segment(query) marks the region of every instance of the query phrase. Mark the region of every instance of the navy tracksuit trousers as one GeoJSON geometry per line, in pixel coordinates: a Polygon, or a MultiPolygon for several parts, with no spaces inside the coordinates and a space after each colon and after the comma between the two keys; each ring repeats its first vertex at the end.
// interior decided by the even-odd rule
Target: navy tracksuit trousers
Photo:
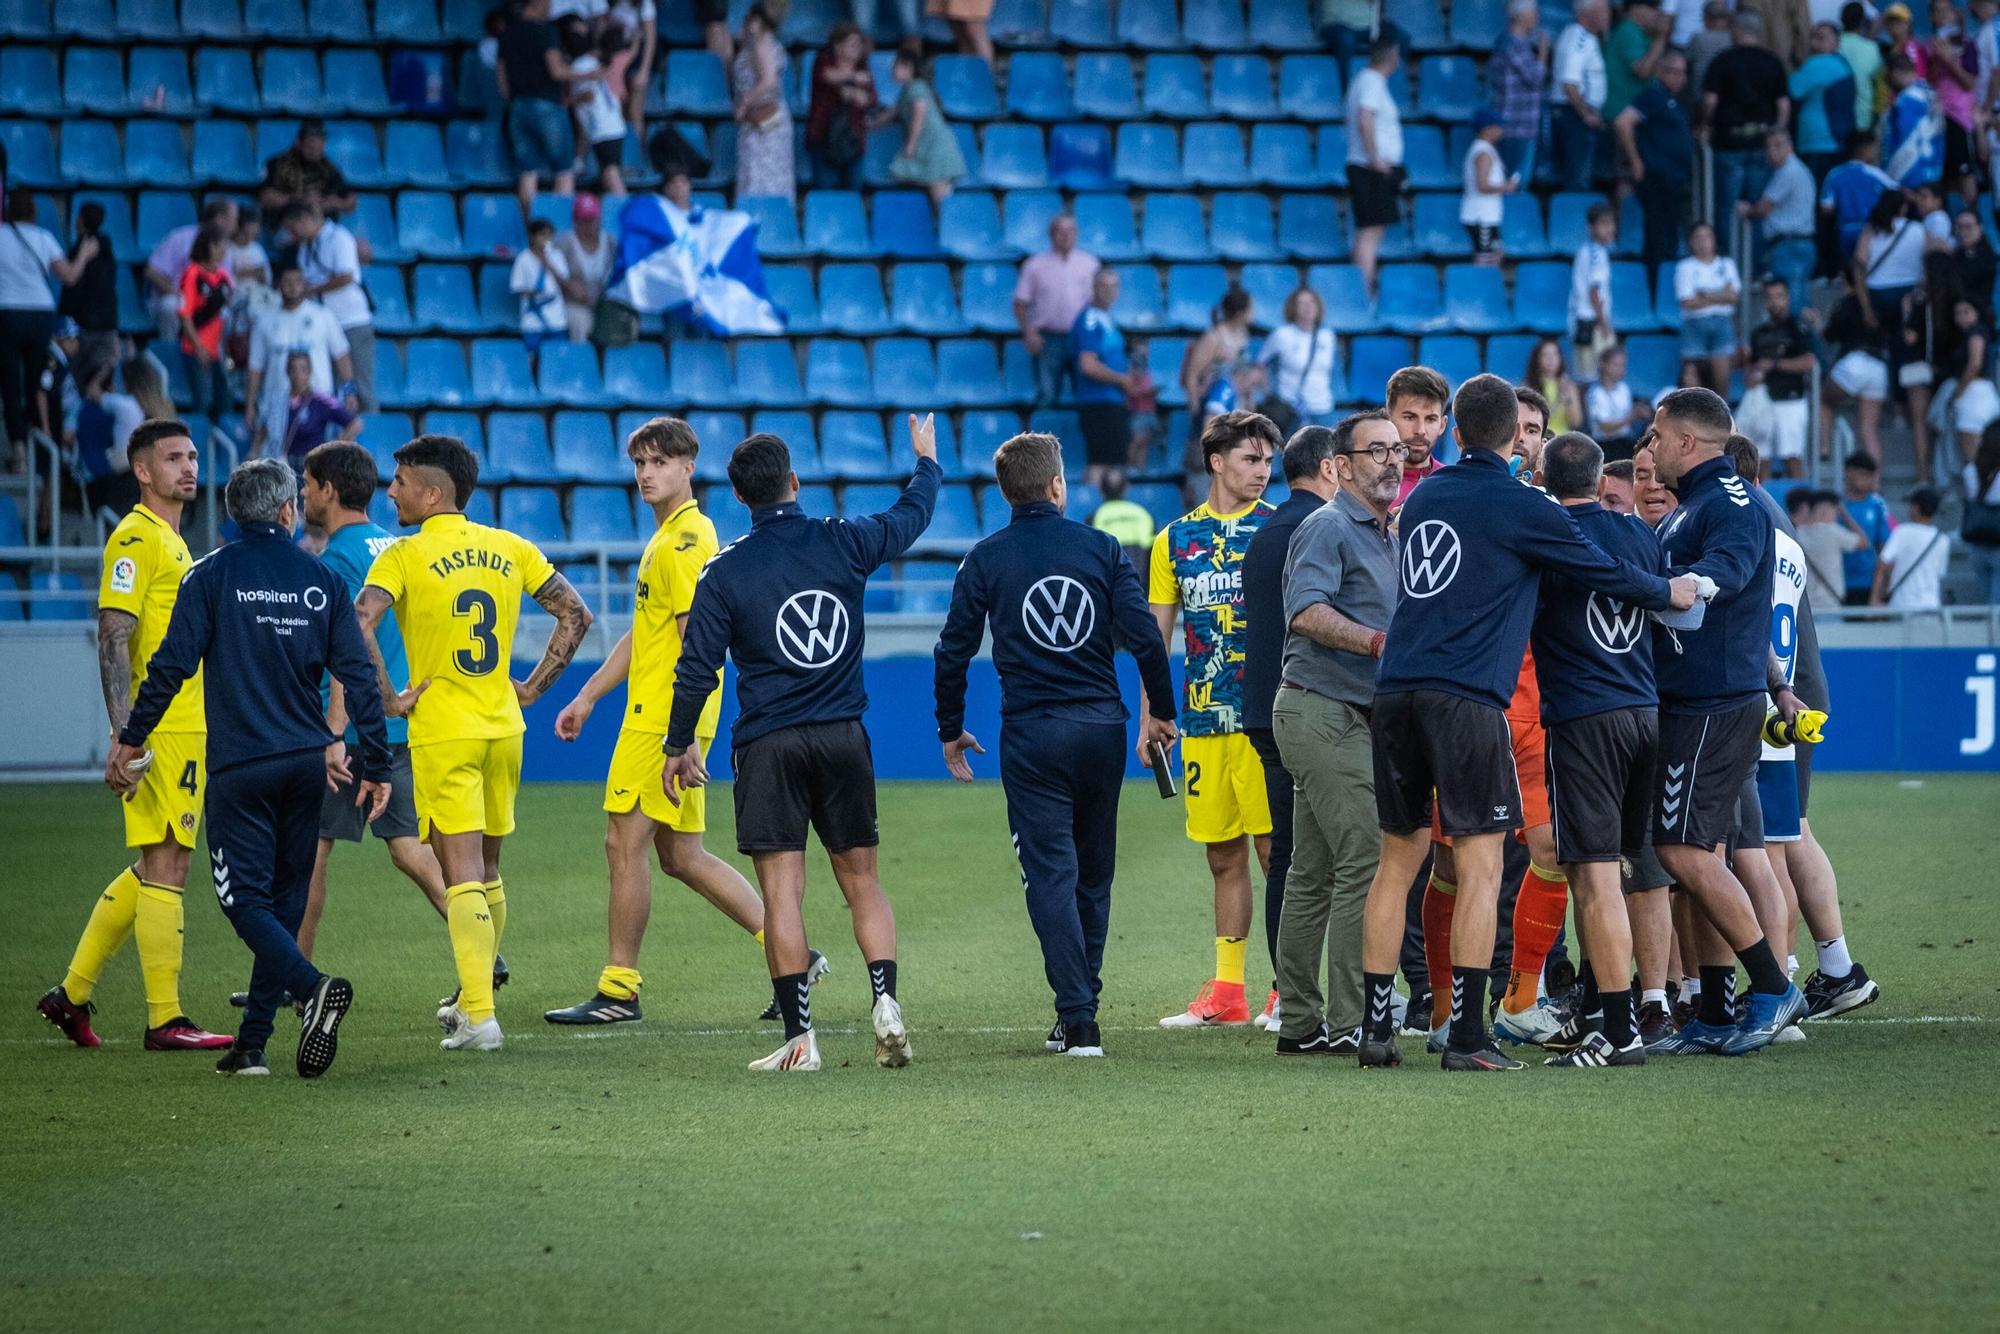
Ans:
{"type": "Polygon", "coordinates": [[[1040,942],[1058,1017],[1065,1023],[1095,1019],[1116,855],[1117,815],[1125,768],[1126,730],[1123,724],[1079,722],[1052,718],[1021,718],[1003,722],[1000,767],[1010,826],[1022,873],[1029,916],[1040,942]]]}
{"type": "Polygon", "coordinates": [[[275,1013],[286,991],[299,1000],[311,995],[323,976],[300,952],[295,937],[306,907],[326,780],[323,753],[317,749],[257,759],[210,776],[205,805],[215,891],[223,911],[254,956],[248,1000],[236,1040],[239,1049],[262,1049],[272,1034],[275,1013]]]}

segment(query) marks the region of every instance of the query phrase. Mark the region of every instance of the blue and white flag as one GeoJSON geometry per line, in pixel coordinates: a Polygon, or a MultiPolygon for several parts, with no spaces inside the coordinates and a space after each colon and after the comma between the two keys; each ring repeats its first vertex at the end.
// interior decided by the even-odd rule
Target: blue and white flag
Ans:
{"type": "Polygon", "coordinates": [[[785,313],[769,299],[757,246],[760,223],[746,212],[696,207],[685,213],[658,194],[632,197],[620,215],[618,256],[605,295],[641,313],[683,312],[688,319],[718,335],[778,335],[786,331],[785,313]]]}

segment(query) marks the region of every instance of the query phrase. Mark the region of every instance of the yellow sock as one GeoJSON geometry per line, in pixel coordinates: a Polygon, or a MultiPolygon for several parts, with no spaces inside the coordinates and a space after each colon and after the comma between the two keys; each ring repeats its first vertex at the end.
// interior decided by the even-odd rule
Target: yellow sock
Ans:
{"type": "Polygon", "coordinates": [[[643,980],[637,969],[607,965],[600,975],[597,986],[598,992],[613,999],[629,1001],[637,1000],[643,980]]]}
{"type": "Polygon", "coordinates": [[[120,949],[134,928],[141,886],[135,868],[127,867],[108,885],[97,901],[74,953],[63,983],[63,989],[72,1002],[81,1005],[90,999],[103,967],[120,949]]]}
{"type": "Polygon", "coordinates": [[[491,1018],[495,1011],[492,984],[494,949],[494,925],[483,885],[476,881],[449,887],[447,891],[447,922],[460,984],[459,1007],[475,1023],[491,1018]]]}
{"type": "Polygon", "coordinates": [[[157,1027],[182,1014],[177,988],[183,963],[184,916],[182,891],[142,880],[136,915],[135,933],[144,982],[149,1027],[157,1027]]]}
{"type": "Polygon", "coordinates": [[[493,880],[485,883],[483,888],[492,922],[494,941],[494,953],[498,955],[507,920],[507,911],[503,879],[497,877],[493,880]]]}
{"type": "Polygon", "coordinates": [[[1216,981],[1242,986],[1245,978],[1246,937],[1216,936],[1215,941],[1216,963],[1216,981]]]}
{"type": "Polygon", "coordinates": [[[765,944],[765,932],[760,929],[753,934],[753,940],[760,948],[765,944]]]}

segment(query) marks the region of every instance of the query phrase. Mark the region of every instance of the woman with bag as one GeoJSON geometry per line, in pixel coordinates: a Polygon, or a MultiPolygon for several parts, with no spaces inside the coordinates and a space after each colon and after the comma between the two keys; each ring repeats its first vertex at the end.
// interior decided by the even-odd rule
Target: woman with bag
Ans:
{"type": "Polygon", "coordinates": [[[736,196],[739,204],[747,195],[774,196],[795,201],[796,186],[791,112],[783,94],[789,57],[776,37],[776,25],[762,4],[752,4],[743,21],[743,30],[731,70],[738,135],[736,196]]]}
{"type": "Polygon", "coordinates": [[[806,150],[816,188],[860,190],[869,116],[877,104],[877,94],[869,63],[868,41],[856,24],[845,21],[834,26],[828,41],[815,59],[805,135],[806,150]]]}
{"type": "Polygon", "coordinates": [[[1973,461],[1964,466],[1962,476],[1966,500],[1961,536],[1970,554],[1972,569],[1980,596],[1987,605],[2000,605],[2000,420],[1987,425],[1983,432],[1973,461]]]}
{"type": "Polygon", "coordinates": [[[1283,311],[1286,322],[1269,333],[1257,358],[1270,375],[1271,391],[1258,403],[1258,411],[1274,422],[1285,440],[1305,425],[1331,426],[1335,420],[1332,382],[1336,353],[1335,334],[1322,325],[1323,305],[1316,291],[1301,285],[1286,300],[1283,311]]]}

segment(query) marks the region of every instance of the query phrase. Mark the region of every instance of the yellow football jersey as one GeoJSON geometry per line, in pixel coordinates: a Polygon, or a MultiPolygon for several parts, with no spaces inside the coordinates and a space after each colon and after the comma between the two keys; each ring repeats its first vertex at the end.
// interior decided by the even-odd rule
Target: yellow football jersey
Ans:
{"type": "Polygon", "coordinates": [[[432,682],[409,718],[409,743],[517,736],[526,730],[509,671],[522,596],[535,594],[555,571],[533,543],[511,532],[472,523],[459,513],[434,515],[414,534],[397,540],[376,559],[364,581],[392,597],[407,652],[411,682],[432,682]]]}
{"type": "MultiPolygon", "coordinates": [[[[682,650],[682,637],[678,618],[688,613],[701,570],[719,548],[714,526],[691,498],[666,518],[649,541],[638,570],[624,726],[628,729],[664,735],[668,729],[676,670],[682,650]]],[[[717,731],[722,700],[721,672],[717,672],[717,689],[710,695],[697,724],[697,735],[711,738],[717,731]]]]}
{"type": "MultiPolygon", "coordinates": [[[[174,527],[142,504],[132,509],[113,531],[103,554],[99,609],[123,611],[135,617],[138,624],[129,642],[131,697],[135,699],[146,676],[150,659],[165,637],[181,583],[193,564],[188,546],[174,527]]],[[[184,683],[155,730],[172,733],[205,733],[206,726],[202,677],[198,671],[184,683]]]]}

